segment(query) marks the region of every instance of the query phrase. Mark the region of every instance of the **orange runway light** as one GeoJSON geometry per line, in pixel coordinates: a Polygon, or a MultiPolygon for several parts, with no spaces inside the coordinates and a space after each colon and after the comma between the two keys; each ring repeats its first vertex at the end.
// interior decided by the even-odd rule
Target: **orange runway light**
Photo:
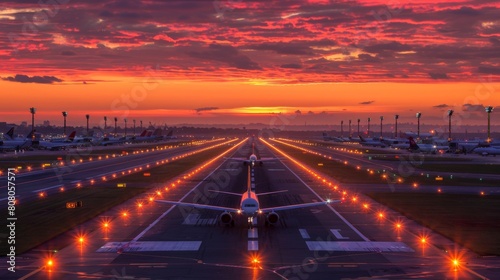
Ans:
{"type": "Polygon", "coordinates": [[[379,218],[383,218],[384,216],[385,215],[381,212],[379,212],[378,215],[379,218]]]}
{"type": "Polygon", "coordinates": [[[368,209],[369,208],[369,204],[365,204],[367,203],[363,204],[363,208],[368,209]]]}
{"type": "Polygon", "coordinates": [[[122,216],[125,217],[129,216],[128,215],[128,213],[124,211],[123,213],[122,211],[122,216]]]}

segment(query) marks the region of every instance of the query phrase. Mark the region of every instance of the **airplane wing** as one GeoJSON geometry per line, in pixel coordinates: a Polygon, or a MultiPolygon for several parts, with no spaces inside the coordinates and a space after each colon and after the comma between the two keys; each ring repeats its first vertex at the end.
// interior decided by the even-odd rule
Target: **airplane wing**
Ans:
{"type": "Polygon", "coordinates": [[[226,212],[236,212],[240,209],[210,205],[193,203],[180,202],[163,200],[154,200],[157,202],[175,205],[177,206],[194,207],[192,208],[205,209],[214,210],[226,212]]]}
{"type": "Polygon", "coordinates": [[[209,190],[208,191],[210,192],[221,193],[225,194],[238,196],[240,197],[243,195],[240,193],[227,192],[223,191],[209,190]]]}
{"type": "Polygon", "coordinates": [[[294,209],[312,207],[330,204],[331,203],[338,203],[342,201],[340,200],[326,200],[328,201],[316,202],[299,204],[280,206],[261,209],[262,212],[265,213],[277,211],[289,210],[294,209]]]}
{"type": "Polygon", "coordinates": [[[255,194],[258,196],[269,195],[279,193],[287,192],[289,190],[279,190],[281,191],[277,191],[269,192],[255,194]]]}
{"type": "Polygon", "coordinates": [[[237,161],[244,161],[248,162],[251,161],[247,159],[249,158],[231,158],[225,157],[225,159],[227,159],[237,161]]]}

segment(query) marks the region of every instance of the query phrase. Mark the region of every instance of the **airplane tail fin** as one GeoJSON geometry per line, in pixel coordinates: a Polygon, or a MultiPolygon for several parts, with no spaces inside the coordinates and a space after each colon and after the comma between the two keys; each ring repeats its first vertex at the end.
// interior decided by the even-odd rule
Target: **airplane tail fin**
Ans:
{"type": "Polygon", "coordinates": [[[76,135],[76,131],[73,131],[67,138],[68,140],[72,142],[74,139],[76,135]]]}
{"type": "Polygon", "coordinates": [[[414,140],[413,137],[409,137],[410,147],[408,147],[412,150],[417,150],[419,148],[417,144],[414,140]]]}
{"type": "Polygon", "coordinates": [[[170,130],[166,136],[169,137],[171,137],[173,134],[173,130],[170,130]]]}
{"type": "Polygon", "coordinates": [[[9,129],[8,132],[5,133],[6,136],[10,137],[11,140],[14,139],[14,127],[13,127],[9,129]]]}
{"type": "Polygon", "coordinates": [[[140,135],[140,137],[142,137],[146,136],[147,130],[144,130],[140,135]]]}
{"type": "Polygon", "coordinates": [[[153,133],[154,136],[162,136],[162,130],[161,128],[157,128],[153,133]]]}
{"type": "Polygon", "coordinates": [[[358,135],[361,141],[362,142],[366,142],[366,140],[364,139],[365,138],[360,135],[358,135]]]}

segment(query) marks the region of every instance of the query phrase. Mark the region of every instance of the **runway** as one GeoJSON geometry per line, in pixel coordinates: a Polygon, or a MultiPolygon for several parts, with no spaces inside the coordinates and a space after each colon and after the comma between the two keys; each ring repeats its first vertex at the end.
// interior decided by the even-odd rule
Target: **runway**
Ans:
{"type": "MultiPolygon", "coordinates": [[[[473,279],[492,278],[500,269],[490,269],[478,260],[470,259],[466,267],[455,270],[450,266],[450,259],[437,247],[419,244],[417,233],[425,232],[434,244],[462,251],[460,247],[374,202],[370,202],[371,207],[384,210],[387,215],[393,215],[400,218],[403,228],[396,228],[388,220],[380,219],[351,202],[278,212],[280,219],[276,225],[265,226],[265,216],[258,216],[250,228],[246,219],[237,219],[234,227],[219,224],[218,219],[220,212],[173,206],[153,202],[138,210],[131,201],[105,213],[79,228],[87,232],[85,244],[73,244],[53,255],[55,264],[52,268],[44,267],[44,261],[39,252],[29,252],[21,262],[18,277],[27,276],[22,279],[359,279],[363,278],[386,279],[473,279]],[[110,219],[110,229],[100,228],[103,219],[110,219]],[[130,209],[130,215],[125,218],[120,215],[122,209],[130,209]]],[[[257,193],[284,190],[288,192],[260,197],[261,208],[319,201],[323,199],[339,199],[340,195],[316,180],[296,164],[258,140],[256,146],[259,156],[278,158],[251,169],[251,179],[257,193]]],[[[162,199],[208,204],[227,207],[238,207],[240,197],[208,191],[215,190],[242,193],[246,190],[247,168],[229,157],[247,157],[251,149],[248,142],[241,147],[233,149],[226,155],[219,158],[185,184],[169,191],[162,199]]],[[[2,269],[1,278],[9,277],[2,269]]],[[[465,256],[471,253],[463,251],[465,256]]]]}
{"type": "MultiPolygon", "coordinates": [[[[194,146],[186,145],[159,150],[146,149],[149,151],[143,153],[131,154],[124,156],[119,155],[112,157],[99,159],[96,157],[91,161],[88,160],[88,156],[84,156],[73,151],[66,156],[61,156],[62,160],[73,158],[79,155],[86,160],[82,163],[77,162],[73,164],[69,161],[55,161],[56,164],[46,169],[26,172],[16,175],[17,180],[16,185],[16,198],[25,203],[37,198],[42,191],[44,194],[59,192],[61,187],[67,189],[85,185],[89,185],[101,181],[105,178],[112,179],[113,175],[118,176],[122,172],[137,169],[146,170],[148,165],[155,166],[156,162],[165,162],[174,160],[174,158],[184,153],[204,147],[215,143],[207,143],[200,146],[194,146]]],[[[0,202],[7,200],[7,192],[1,190],[6,188],[6,184],[0,187],[1,194],[0,197],[0,202]]],[[[105,147],[96,147],[102,149],[105,147]]],[[[54,158],[58,157],[54,154],[54,158]]]]}

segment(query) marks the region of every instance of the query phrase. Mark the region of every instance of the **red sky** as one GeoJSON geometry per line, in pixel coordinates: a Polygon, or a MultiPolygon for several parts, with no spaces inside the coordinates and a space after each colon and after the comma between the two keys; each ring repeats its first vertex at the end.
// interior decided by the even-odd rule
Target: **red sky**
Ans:
{"type": "MultiPolygon", "coordinates": [[[[416,112],[420,111],[427,123],[443,124],[445,110],[454,109],[463,124],[474,124],[485,119],[484,105],[500,106],[500,4],[496,1],[421,1],[417,2],[361,0],[357,1],[249,1],[245,0],[211,1],[117,1],[113,0],[93,1],[58,0],[60,4],[41,5],[36,1],[3,1],[0,10],[0,84],[2,99],[0,106],[0,121],[17,122],[30,119],[28,107],[37,107],[37,121],[50,120],[57,125],[62,122],[61,111],[69,111],[68,122],[80,125],[85,122],[84,114],[90,113],[92,124],[98,125],[105,116],[172,124],[187,123],[272,123],[279,112],[294,124],[337,123],[341,120],[384,116],[388,119],[399,113],[401,121],[414,121],[416,112]]],[[[500,120],[493,114],[493,120],[500,120]]]]}

